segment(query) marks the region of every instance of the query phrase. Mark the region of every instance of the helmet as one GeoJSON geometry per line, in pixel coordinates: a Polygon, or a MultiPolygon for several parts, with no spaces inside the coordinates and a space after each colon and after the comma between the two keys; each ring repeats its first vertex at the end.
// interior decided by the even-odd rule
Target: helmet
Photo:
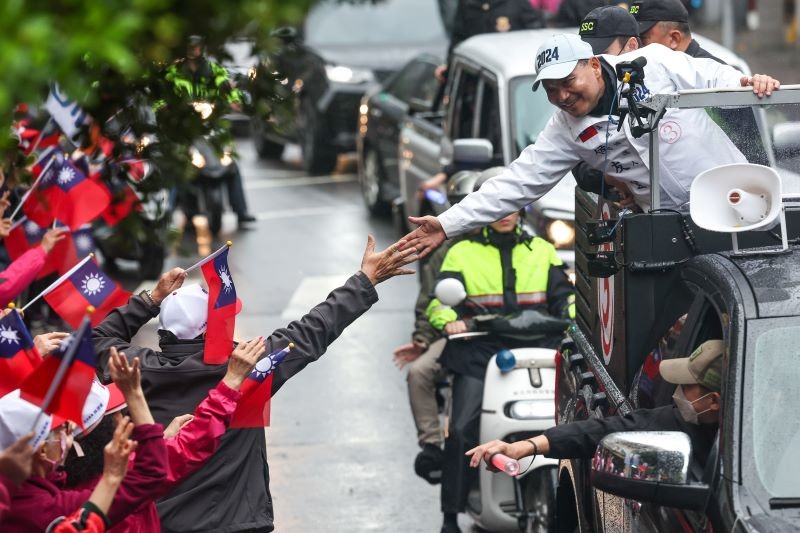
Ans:
{"type": "Polygon", "coordinates": [[[198,57],[204,57],[206,53],[205,40],[202,36],[198,35],[190,35],[187,39],[187,47],[188,55],[191,55],[191,51],[195,48],[200,47],[200,52],[198,57]]]}
{"type": "Polygon", "coordinates": [[[469,170],[464,170],[455,173],[448,181],[447,186],[447,194],[449,202],[453,205],[459,202],[470,193],[476,190],[475,185],[481,172],[469,170]]]}
{"type": "Polygon", "coordinates": [[[503,173],[507,169],[502,166],[496,166],[484,170],[480,172],[478,177],[474,184],[474,191],[477,191],[484,183],[490,179],[495,177],[503,173]]]}

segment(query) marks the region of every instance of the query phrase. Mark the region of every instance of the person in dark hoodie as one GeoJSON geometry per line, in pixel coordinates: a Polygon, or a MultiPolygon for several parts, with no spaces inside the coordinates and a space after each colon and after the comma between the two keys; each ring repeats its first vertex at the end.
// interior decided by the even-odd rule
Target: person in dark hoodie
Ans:
{"type": "MultiPolygon", "coordinates": [[[[194,410],[225,374],[227,364],[208,365],[203,362],[203,317],[195,311],[207,309],[205,305],[191,299],[182,305],[179,290],[186,277],[185,271],[176,268],[162,276],[155,289],[131,297],[127,305],[112,311],[93,333],[100,369],[105,373],[110,347],[122,350],[130,357],[138,356],[141,362],[143,388],[156,419],[166,424],[175,417],[194,410]],[[131,339],[143,325],[160,314],[159,351],[131,345],[131,339]]],[[[230,429],[223,436],[216,452],[200,470],[186,479],[157,503],[163,531],[204,531],[227,532],[274,530],[264,428],[230,429]]],[[[266,340],[267,353],[284,348],[291,342],[294,347],[284,361],[273,371],[272,394],[276,394],[286,381],[321,356],[344,329],[365,312],[378,300],[375,285],[394,276],[414,272],[402,267],[418,259],[412,248],[400,252],[401,241],[376,254],[374,239],[370,235],[360,270],[301,319],[273,332],[266,340]]]]}

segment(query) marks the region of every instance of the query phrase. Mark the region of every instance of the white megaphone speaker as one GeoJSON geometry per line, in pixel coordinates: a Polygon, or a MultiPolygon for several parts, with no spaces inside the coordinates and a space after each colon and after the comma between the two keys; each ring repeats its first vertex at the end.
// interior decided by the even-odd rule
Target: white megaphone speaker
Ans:
{"type": "Polygon", "coordinates": [[[779,250],[786,250],[788,246],[785,228],[785,218],[782,199],[781,178],[775,170],[766,166],[746,163],[717,166],[700,173],[692,183],[690,191],[690,214],[693,221],[700,227],[710,231],[729,233],[732,235],[734,253],[739,253],[738,242],[735,233],[757,230],[765,231],[771,229],[779,220],[781,224],[783,247],[779,250]]]}

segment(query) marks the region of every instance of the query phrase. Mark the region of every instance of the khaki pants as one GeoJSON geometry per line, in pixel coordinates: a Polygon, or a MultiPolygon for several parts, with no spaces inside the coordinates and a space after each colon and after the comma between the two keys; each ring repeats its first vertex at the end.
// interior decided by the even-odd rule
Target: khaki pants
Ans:
{"type": "Polygon", "coordinates": [[[443,434],[439,419],[438,408],[435,395],[435,384],[446,377],[446,373],[437,361],[445,346],[446,339],[439,339],[430,345],[427,351],[409,365],[408,380],[408,391],[411,408],[418,434],[418,439],[420,446],[429,443],[441,446],[443,442],[443,434]]]}

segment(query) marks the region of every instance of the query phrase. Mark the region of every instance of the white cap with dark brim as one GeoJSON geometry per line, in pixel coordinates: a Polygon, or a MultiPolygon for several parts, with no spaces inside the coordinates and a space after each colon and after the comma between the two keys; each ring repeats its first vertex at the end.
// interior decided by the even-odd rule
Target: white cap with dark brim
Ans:
{"type": "Polygon", "coordinates": [[[537,90],[541,81],[551,79],[562,79],[568,76],[575,68],[580,60],[590,59],[594,54],[591,45],[584,41],[577,34],[558,34],[550,37],[537,49],[536,60],[536,76],[532,89],[537,90]]]}

